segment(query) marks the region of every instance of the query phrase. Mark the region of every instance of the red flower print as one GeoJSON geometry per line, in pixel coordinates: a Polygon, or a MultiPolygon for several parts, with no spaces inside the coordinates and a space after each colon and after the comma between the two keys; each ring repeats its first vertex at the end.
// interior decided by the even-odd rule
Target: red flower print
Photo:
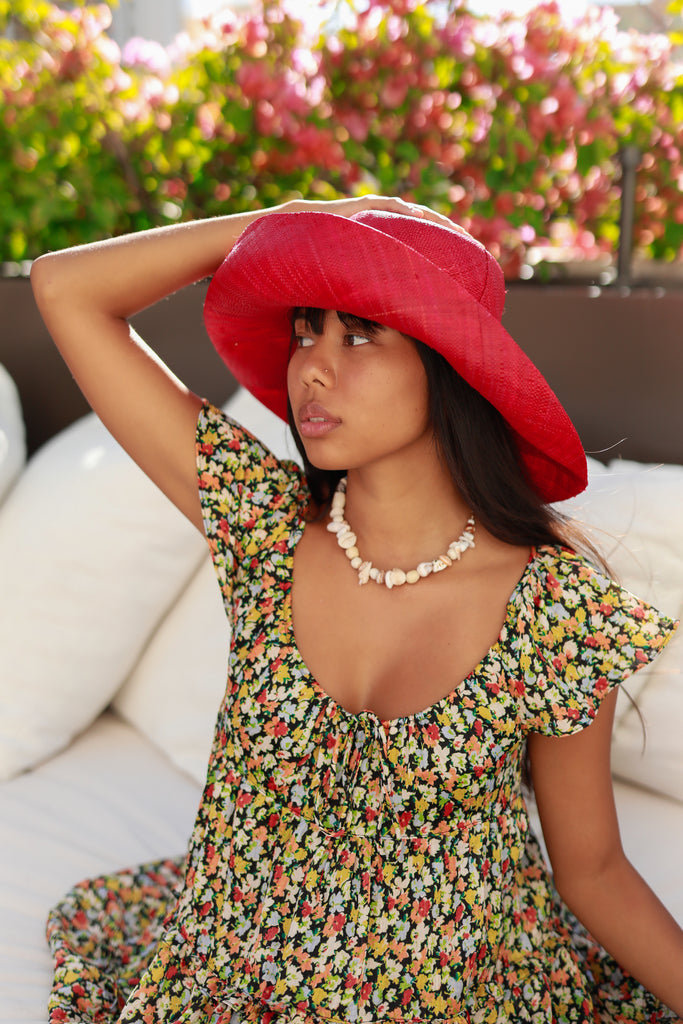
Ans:
{"type": "Polygon", "coordinates": [[[237,806],[241,808],[247,806],[253,799],[253,794],[247,791],[240,791],[237,798],[237,806]]]}

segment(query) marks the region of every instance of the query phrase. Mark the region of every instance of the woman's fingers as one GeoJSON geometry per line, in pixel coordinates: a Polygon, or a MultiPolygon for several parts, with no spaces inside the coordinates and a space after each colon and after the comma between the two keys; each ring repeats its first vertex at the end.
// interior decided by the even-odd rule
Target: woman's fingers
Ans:
{"type": "Polygon", "coordinates": [[[368,194],[360,197],[327,201],[296,201],[290,205],[295,210],[312,210],[318,212],[327,212],[348,217],[365,210],[376,210],[396,213],[421,219],[428,219],[442,226],[463,234],[467,234],[465,229],[456,224],[446,216],[437,212],[426,206],[407,201],[399,197],[385,196],[374,194],[368,194]]]}

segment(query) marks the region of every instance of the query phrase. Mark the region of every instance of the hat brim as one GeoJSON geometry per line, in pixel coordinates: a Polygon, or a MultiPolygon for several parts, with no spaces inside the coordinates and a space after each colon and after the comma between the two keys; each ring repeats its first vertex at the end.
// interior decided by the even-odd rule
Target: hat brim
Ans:
{"type": "MultiPolygon", "coordinates": [[[[348,312],[372,320],[416,338],[441,353],[457,372],[499,410],[513,431],[530,483],[545,501],[557,501],[579,493],[587,485],[586,457],[574,426],[546,380],[497,319],[450,274],[423,254],[429,247],[417,248],[363,221],[323,212],[269,214],[250,224],[214,276],[207,293],[204,314],[207,331],[215,347],[237,380],[280,417],[287,420],[287,371],[291,340],[291,309],[304,306],[348,312]]],[[[466,237],[450,232],[453,244],[473,245],[466,237]]],[[[414,217],[417,236],[427,225],[414,217]]],[[[426,230],[449,231],[432,224],[426,230]]]]}

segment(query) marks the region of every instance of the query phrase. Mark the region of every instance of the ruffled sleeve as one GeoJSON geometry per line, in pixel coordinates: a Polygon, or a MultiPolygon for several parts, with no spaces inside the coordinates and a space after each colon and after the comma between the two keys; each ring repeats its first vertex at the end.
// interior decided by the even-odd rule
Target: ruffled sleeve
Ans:
{"type": "Polygon", "coordinates": [[[234,575],[238,567],[278,541],[306,502],[304,477],[300,469],[294,462],[278,460],[261,441],[215,406],[205,403],[199,413],[196,436],[196,453],[199,492],[205,531],[218,580],[225,600],[230,598],[234,575]]]}
{"type": "Polygon", "coordinates": [[[536,555],[536,571],[530,575],[528,597],[532,622],[523,683],[523,716],[527,730],[558,736],[577,732],[591,724],[605,695],[628,676],[653,660],[672,636],[677,624],[596,570],[582,557],[567,549],[542,547],[536,555]]]}

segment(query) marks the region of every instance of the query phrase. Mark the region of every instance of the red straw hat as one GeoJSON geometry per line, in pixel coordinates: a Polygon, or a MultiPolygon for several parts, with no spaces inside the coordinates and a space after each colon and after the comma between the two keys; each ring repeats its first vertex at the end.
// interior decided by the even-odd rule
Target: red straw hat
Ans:
{"type": "Polygon", "coordinates": [[[502,270],[486,249],[470,236],[425,219],[369,210],[348,218],[324,212],[267,214],[248,226],[211,280],[203,313],[210,338],[236,379],[283,419],[287,418],[286,374],[292,333],[290,315],[293,307],[304,306],[346,312],[367,318],[411,336],[440,352],[461,376],[499,410],[513,431],[518,450],[532,486],[545,501],[557,501],[579,493],[587,484],[586,457],[573,424],[546,380],[501,325],[505,288],[502,270]]]}

